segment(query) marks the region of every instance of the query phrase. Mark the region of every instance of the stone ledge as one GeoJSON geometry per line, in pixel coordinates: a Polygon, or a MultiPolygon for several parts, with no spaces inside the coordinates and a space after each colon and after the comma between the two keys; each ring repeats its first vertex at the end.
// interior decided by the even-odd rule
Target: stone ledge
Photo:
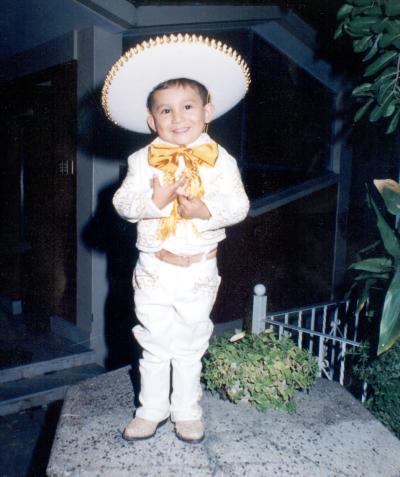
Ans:
{"type": "Polygon", "coordinates": [[[117,477],[175,477],[179,475],[187,477],[284,477],[288,476],[305,477],[320,475],[326,477],[400,477],[400,441],[394,436],[345,390],[336,383],[320,379],[309,394],[299,393],[297,413],[290,415],[281,411],[258,412],[246,404],[234,405],[205,392],[202,401],[207,438],[200,444],[190,446],[176,439],[171,422],[162,427],[153,439],[137,442],[126,442],[121,437],[122,430],[132,416],[133,406],[133,393],[128,368],[126,367],[80,383],[70,388],[64,403],[47,471],[48,477],[90,477],[94,476],[117,477]]]}

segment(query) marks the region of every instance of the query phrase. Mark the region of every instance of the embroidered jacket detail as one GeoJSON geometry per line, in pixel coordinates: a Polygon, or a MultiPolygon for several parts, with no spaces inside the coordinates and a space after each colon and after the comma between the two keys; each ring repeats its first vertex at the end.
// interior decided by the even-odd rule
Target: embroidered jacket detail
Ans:
{"type": "MultiPolygon", "coordinates": [[[[249,201],[245,192],[238,167],[235,160],[223,147],[219,146],[219,156],[214,168],[199,167],[199,170],[204,187],[205,193],[202,199],[209,209],[211,216],[209,220],[195,219],[190,220],[194,226],[193,230],[198,232],[196,240],[200,240],[203,245],[215,244],[225,238],[225,227],[240,222],[246,217],[249,207],[249,201]]],[[[137,233],[137,248],[142,251],[153,252],[162,248],[163,242],[157,238],[157,232],[161,218],[170,216],[171,204],[161,210],[156,207],[152,200],[152,178],[156,173],[162,181],[162,173],[148,164],[148,146],[134,153],[128,158],[128,173],[121,185],[113,197],[114,206],[120,216],[133,223],[138,222],[137,233]]],[[[212,142],[208,135],[203,133],[196,142],[212,142]]],[[[155,143],[162,141],[156,138],[155,143]]]]}

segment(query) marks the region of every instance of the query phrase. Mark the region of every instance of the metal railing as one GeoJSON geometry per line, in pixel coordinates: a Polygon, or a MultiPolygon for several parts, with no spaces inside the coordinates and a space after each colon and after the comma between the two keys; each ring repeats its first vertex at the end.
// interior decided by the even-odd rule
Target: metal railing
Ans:
{"type": "MultiPolygon", "coordinates": [[[[289,335],[297,344],[299,348],[308,350],[317,360],[319,368],[319,376],[325,376],[328,380],[338,381],[343,387],[349,383],[347,362],[348,354],[355,348],[360,347],[361,343],[358,339],[360,316],[360,312],[352,308],[349,301],[328,302],[305,307],[271,313],[267,313],[267,298],[265,285],[259,284],[254,287],[252,322],[252,334],[258,334],[267,328],[273,329],[279,338],[289,335]]],[[[367,390],[367,383],[362,383],[361,398],[362,403],[366,400],[367,390]]]]}

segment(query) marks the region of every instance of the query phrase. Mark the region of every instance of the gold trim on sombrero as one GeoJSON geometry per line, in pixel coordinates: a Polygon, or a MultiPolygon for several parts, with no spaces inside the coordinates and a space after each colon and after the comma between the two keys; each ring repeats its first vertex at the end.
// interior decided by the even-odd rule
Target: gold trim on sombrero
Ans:
{"type": "Polygon", "coordinates": [[[251,81],[249,68],[245,61],[237,51],[220,41],[199,35],[193,34],[192,35],[172,34],[168,36],[165,35],[147,40],[128,50],[111,68],[106,77],[102,91],[101,103],[106,115],[113,123],[118,124],[112,117],[109,109],[108,100],[108,95],[110,86],[114,78],[118,72],[124,65],[128,61],[135,56],[146,49],[169,43],[202,43],[229,56],[240,66],[245,80],[246,92],[248,91],[251,81]]]}

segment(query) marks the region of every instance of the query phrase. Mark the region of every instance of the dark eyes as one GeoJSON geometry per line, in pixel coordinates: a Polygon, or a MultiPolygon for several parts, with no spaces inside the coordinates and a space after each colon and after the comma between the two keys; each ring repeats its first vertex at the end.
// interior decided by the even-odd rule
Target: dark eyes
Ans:
{"type": "MultiPolygon", "coordinates": [[[[169,114],[171,113],[171,109],[169,108],[164,108],[160,111],[162,115],[163,114],[169,114]]],[[[184,107],[185,110],[189,110],[193,109],[194,106],[191,104],[188,104],[184,105],[184,107]]]]}

